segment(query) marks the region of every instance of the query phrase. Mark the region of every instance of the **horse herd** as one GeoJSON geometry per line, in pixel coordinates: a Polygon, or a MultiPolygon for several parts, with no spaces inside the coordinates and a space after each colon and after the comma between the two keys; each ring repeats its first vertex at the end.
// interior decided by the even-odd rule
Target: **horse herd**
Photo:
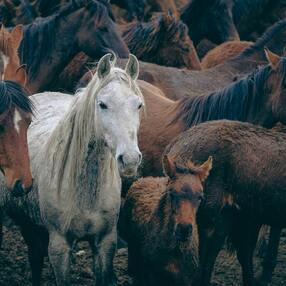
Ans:
{"type": "Polygon", "coordinates": [[[18,225],[27,247],[33,286],[40,285],[44,258],[47,254],[58,285],[70,285],[70,267],[72,250],[78,241],[87,240],[92,252],[95,285],[117,285],[113,264],[118,235],[128,244],[128,271],[135,285],[210,286],[215,260],[227,241],[230,248],[235,250],[242,269],[243,286],[269,285],[275,267],[281,230],[286,226],[286,166],[286,98],[286,59],[283,55],[286,45],[286,1],[211,0],[142,0],[138,1],[118,0],[62,0],[44,1],[3,0],[0,4],[0,16],[3,24],[0,29],[0,159],[1,178],[0,207],[1,220],[8,216],[18,225]],[[256,278],[253,268],[253,254],[263,225],[271,226],[270,237],[261,276],[256,278]]]}

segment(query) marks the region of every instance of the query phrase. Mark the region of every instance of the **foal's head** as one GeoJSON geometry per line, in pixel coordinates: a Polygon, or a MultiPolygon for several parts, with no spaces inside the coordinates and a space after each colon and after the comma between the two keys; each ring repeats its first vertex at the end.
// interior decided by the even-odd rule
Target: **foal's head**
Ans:
{"type": "Polygon", "coordinates": [[[0,71],[2,80],[12,80],[17,82],[21,84],[21,85],[25,85],[26,81],[26,73],[22,66],[20,66],[20,61],[18,55],[18,49],[22,40],[23,36],[23,25],[18,25],[10,32],[2,26],[0,28],[0,58],[3,65],[3,70],[0,71]]]}
{"type": "Polygon", "coordinates": [[[135,174],[141,161],[141,154],[138,147],[137,133],[139,128],[140,118],[140,111],[144,104],[142,95],[136,82],[139,72],[139,63],[135,56],[130,55],[129,60],[124,70],[114,67],[116,59],[115,55],[108,54],[102,58],[99,62],[97,70],[97,77],[102,87],[98,93],[96,101],[97,105],[97,114],[105,143],[109,148],[117,161],[120,174],[126,176],[130,176],[135,174]]]}
{"type": "Polygon", "coordinates": [[[212,157],[209,157],[208,160],[199,166],[194,165],[191,161],[185,164],[177,162],[165,155],[163,159],[163,164],[165,175],[167,175],[169,179],[167,187],[167,195],[169,196],[171,203],[171,207],[173,222],[173,233],[178,241],[183,242],[189,240],[192,236],[193,229],[196,230],[196,214],[201,202],[203,199],[203,181],[207,178],[212,167],[212,157]]]}
{"type": "Polygon", "coordinates": [[[25,90],[18,83],[11,81],[0,81],[0,166],[1,170],[5,176],[8,188],[12,190],[12,193],[16,196],[22,195],[30,191],[32,186],[32,176],[30,168],[27,140],[27,130],[31,122],[32,112],[32,105],[25,90]]]}

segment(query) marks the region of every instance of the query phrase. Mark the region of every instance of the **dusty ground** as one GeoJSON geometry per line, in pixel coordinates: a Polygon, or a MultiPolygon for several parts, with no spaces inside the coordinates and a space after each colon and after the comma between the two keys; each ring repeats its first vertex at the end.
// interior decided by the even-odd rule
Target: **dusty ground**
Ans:
{"type": "MultiPolygon", "coordinates": [[[[4,239],[0,253],[0,286],[22,286],[31,285],[30,274],[29,268],[27,262],[26,247],[16,227],[9,228],[9,230],[4,227],[4,239]]],[[[91,256],[86,244],[81,242],[77,247],[73,256],[72,269],[72,285],[83,285],[88,286],[93,285],[91,266],[91,256]]],[[[216,264],[215,274],[213,279],[219,286],[234,286],[241,285],[240,281],[240,269],[235,258],[230,259],[223,250],[216,264]]],[[[280,247],[277,267],[274,276],[272,286],[279,286],[286,285],[286,233],[284,233],[280,247]]],[[[119,250],[115,260],[115,267],[118,279],[118,285],[125,286],[131,285],[131,279],[127,276],[126,262],[127,258],[126,253],[126,249],[119,250]]],[[[54,279],[51,268],[46,259],[43,277],[43,286],[55,285],[54,279]]],[[[260,267],[260,260],[255,257],[255,268],[257,272],[260,267]]]]}

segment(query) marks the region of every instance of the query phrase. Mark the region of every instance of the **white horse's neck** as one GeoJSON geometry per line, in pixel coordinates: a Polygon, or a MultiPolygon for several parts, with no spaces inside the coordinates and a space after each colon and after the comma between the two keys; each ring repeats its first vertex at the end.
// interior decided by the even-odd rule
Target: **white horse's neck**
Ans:
{"type": "Polygon", "coordinates": [[[55,201],[61,205],[60,208],[65,209],[67,218],[66,223],[69,224],[69,218],[76,209],[90,209],[94,208],[96,199],[98,200],[102,189],[106,189],[105,185],[113,182],[112,177],[118,181],[117,166],[115,161],[109,149],[105,146],[101,136],[100,128],[96,121],[96,107],[95,109],[96,94],[90,92],[86,90],[76,96],[75,100],[67,114],[61,120],[51,135],[44,149],[44,162],[48,165],[50,177],[44,179],[50,186],[50,195],[54,197],[55,201]]]}

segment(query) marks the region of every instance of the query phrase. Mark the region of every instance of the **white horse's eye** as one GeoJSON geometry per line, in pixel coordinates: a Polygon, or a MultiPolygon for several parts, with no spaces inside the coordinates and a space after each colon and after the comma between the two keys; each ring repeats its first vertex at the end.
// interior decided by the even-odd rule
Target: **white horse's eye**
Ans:
{"type": "Polygon", "coordinates": [[[141,102],[138,107],[138,109],[141,109],[143,105],[141,102]]]}
{"type": "Polygon", "coordinates": [[[107,105],[105,103],[101,102],[99,102],[99,105],[101,109],[108,109],[107,105]]]}

